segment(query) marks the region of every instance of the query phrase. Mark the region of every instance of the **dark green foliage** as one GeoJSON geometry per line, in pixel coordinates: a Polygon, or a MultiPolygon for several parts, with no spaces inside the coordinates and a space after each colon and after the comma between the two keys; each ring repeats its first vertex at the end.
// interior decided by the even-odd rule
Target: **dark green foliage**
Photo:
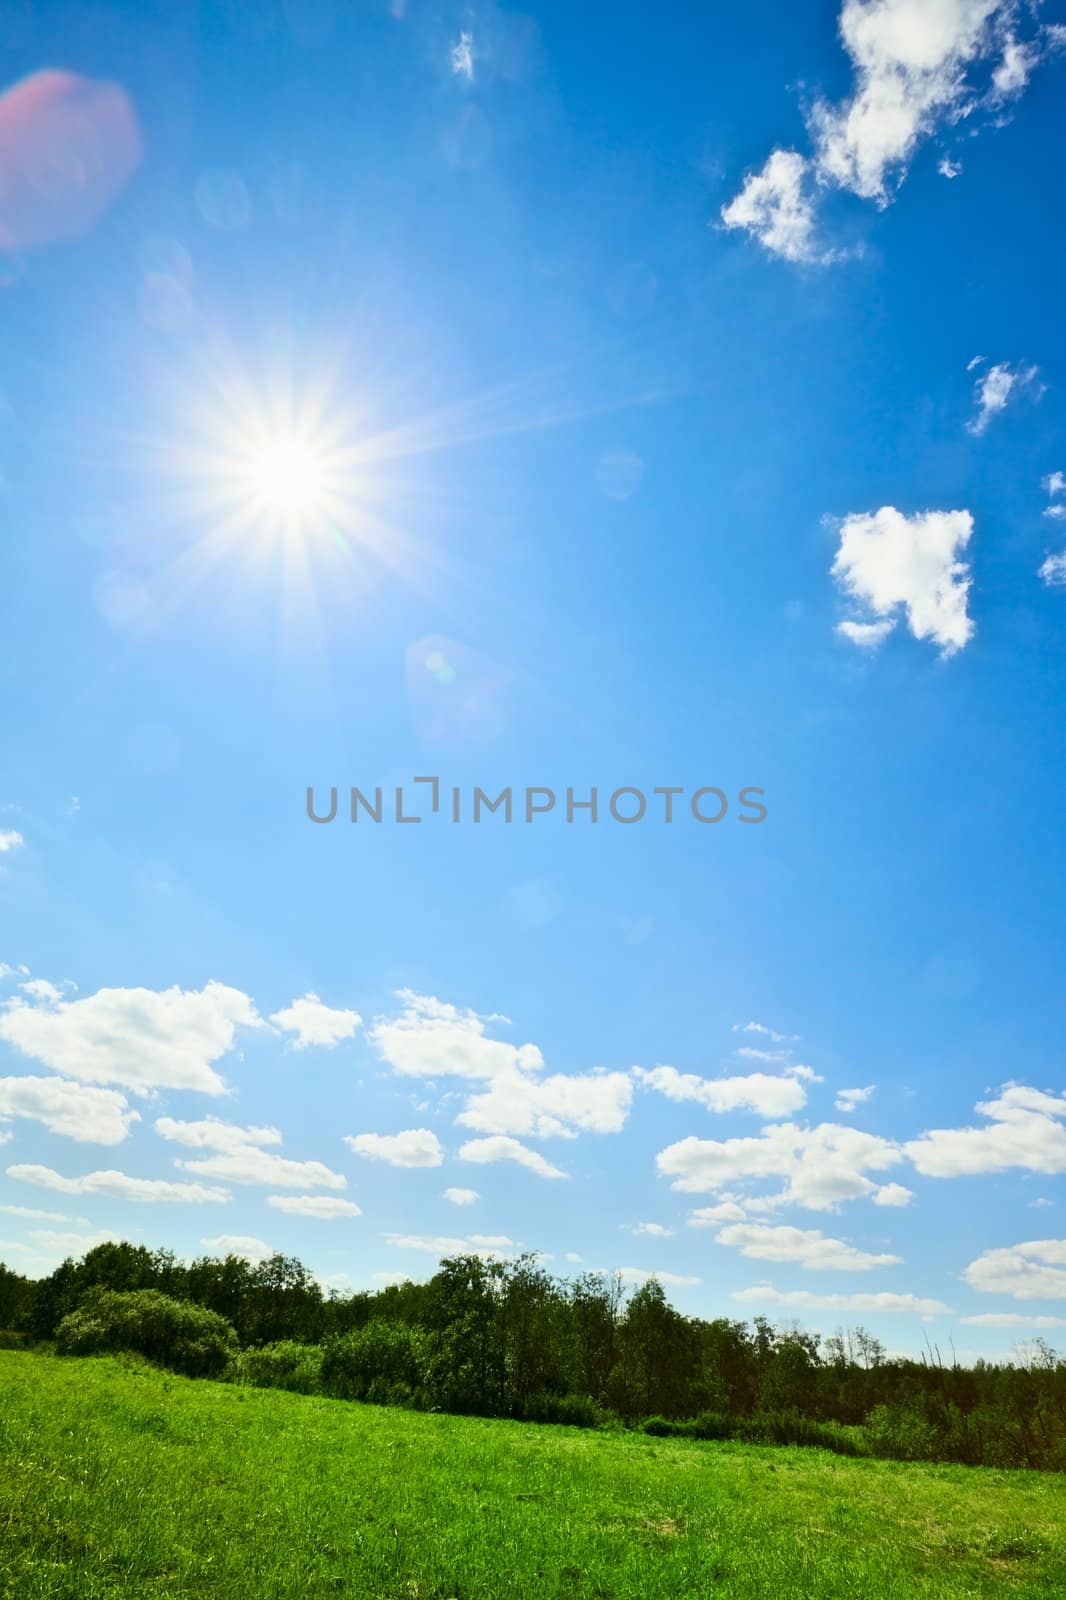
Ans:
{"type": "Polygon", "coordinates": [[[319,1393],[323,1352],[321,1346],[290,1340],[283,1340],[271,1344],[250,1347],[238,1353],[227,1368],[225,1374],[227,1381],[258,1387],[268,1387],[306,1394],[319,1393]]]}
{"type": "Polygon", "coordinates": [[[681,1437],[693,1439],[733,1439],[755,1444],[794,1445],[823,1448],[846,1456],[865,1454],[858,1442],[842,1428],[813,1421],[799,1411],[759,1412],[747,1417],[726,1417],[710,1412],[690,1420],[677,1420],[657,1415],[643,1420],[641,1431],[654,1437],[681,1437]]]}
{"type": "Polygon", "coordinates": [[[0,1331],[12,1333],[24,1329],[32,1308],[35,1285],[29,1280],[0,1263],[0,1331]]]}
{"type": "Polygon", "coordinates": [[[233,1328],[214,1312],[189,1302],[178,1301],[153,1289],[126,1292],[97,1290],[88,1295],[79,1309],[65,1316],[56,1331],[56,1348],[60,1354],[86,1355],[104,1352],[131,1351],[188,1376],[219,1376],[236,1352],[237,1342],[233,1328]]]}
{"type": "Polygon", "coordinates": [[[323,1349],[320,1376],[321,1392],[333,1398],[370,1401],[376,1403],[416,1404],[424,1399],[431,1361],[428,1337],[422,1329],[396,1321],[374,1319],[361,1328],[328,1340],[323,1349]]]}

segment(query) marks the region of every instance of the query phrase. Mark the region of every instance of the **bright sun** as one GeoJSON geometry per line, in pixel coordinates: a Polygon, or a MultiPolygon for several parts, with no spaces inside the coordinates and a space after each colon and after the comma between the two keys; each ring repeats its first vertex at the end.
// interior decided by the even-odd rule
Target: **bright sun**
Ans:
{"type": "Polygon", "coordinates": [[[328,471],[324,453],[310,440],[285,434],[266,439],[250,453],[247,466],[247,490],[255,516],[290,524],[308,525],[325,514],[328,497],[328,471]]]}

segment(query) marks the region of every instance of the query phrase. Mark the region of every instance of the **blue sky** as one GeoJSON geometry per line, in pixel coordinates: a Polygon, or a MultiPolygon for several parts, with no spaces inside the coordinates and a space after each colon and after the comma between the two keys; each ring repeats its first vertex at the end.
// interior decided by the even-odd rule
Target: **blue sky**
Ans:
{"type": "Polygon", "coordinates": [[[990,1356],[1066,1324],[1066,1101],[1061,1068],[1066,526],[1060,167],[1066,10],[981,0],[846,0],[834,7],[502,9],[290,4],[25,8],[5,45],[0,113],[0,502],[4,751],[0,777],[0,1257],[33,1274],[108,1234],[179,1250],[283,1248],[341,1287],[430,1272],[441,1249],[543,1250],[554,1267],[658,1272],[685,1311],[867,1325],[899,1351],[933,1340],[990,1356]],[[513,791],[515,815],[470,820],[473,788],[513,791]],[[345,820],[350,786],[383,791],[383,822],[345,820]],[[642,822],[613,821],[608,799],[624,785],[648,796],[642,822]],[[690,796],[708,786],[730,801],[720,824],[695,821],[690,796]],[[329,827],[307,820],[306,788],[341,801],[329,827]],[[554,811],[523,821],[528,787],[553,789],[554,811]],[[765,822],[740,821],[743,788],[764,790],[765,822]],[[599,821],[565,806],[597,789],[599,821]],[[670,825],[655,788],[683,789],[670,825]],[[395,787],[423,822],[395,823],[395,787]]]}

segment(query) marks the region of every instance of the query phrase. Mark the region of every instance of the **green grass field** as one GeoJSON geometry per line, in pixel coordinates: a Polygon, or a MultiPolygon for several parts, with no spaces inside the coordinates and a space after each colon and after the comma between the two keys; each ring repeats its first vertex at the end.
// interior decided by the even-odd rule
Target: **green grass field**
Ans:
{"type": "Polygon", "coordinates": [[[847,1459],[816,1451],[688,1441],[411,1413],[183,1379],[109,1358],[72,1360],[0,1350],[0,1592],[5,1600],[211,1597],[239,1600],[345,1596],[366,1600],[541,1600],[557,1596],[631,1600],[759,1600],[1003,1596],[1060,1600],[1066,1593],[1066,1477],[847,1459]]]}

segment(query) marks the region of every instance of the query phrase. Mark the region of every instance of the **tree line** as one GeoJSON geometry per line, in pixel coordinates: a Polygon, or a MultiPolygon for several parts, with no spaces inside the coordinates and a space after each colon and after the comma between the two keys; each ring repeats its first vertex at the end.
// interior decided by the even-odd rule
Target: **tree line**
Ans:
{"type": "Polygon", "coordinates": [[[127,1243],[104,1243],[35,1282],[0,1264],[0,1328],[73,1354],[127,1348],[182,1371],[378,1403],[538,1421],[641,1427],[647,1432],[819,1444],[848,1453],[1066,1471],[1066,1362],[1038,1340],[1025,1362],[960,1364],[931,1349],[923,1360],[889,1358],[880,1342],[861,1327],[824,1338],[795,1326],[684,1316],[673,1307],[655,1278],[628,1294],[617,1278],[588,1272],[565,1281],[552,1276],[532,1254],[505,1262],[466,1255],[445,1259],[427,1283],[406,1282],[376,1291],[326,1294],[302,1262],[279,1254],[257,1264],[235,1255],[182,1262],[170,1252],[127,1243]]]}

